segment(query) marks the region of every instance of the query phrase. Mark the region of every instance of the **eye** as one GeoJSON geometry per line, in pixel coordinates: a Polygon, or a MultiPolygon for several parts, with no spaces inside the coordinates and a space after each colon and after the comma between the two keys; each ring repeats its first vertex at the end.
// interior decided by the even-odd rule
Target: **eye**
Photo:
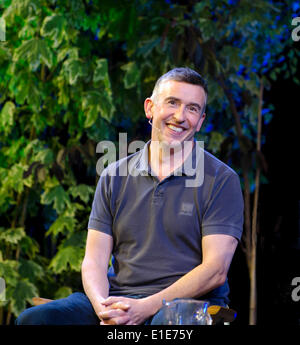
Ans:
{"type": "Polygon", "coordinates": [[[189,107],[188,105],[188,110],[192,113],[198,114],[199,112],[200,114],[200,111],[198,107],[191,105],[189,107]]]}
{"type": "Polygon", "coordinates": [[[168,99],[168,104],[172,105],[176,105],[177,102],[175,101],[177,100],[171,99],[169,101],[168,99]]]}
{"type": "Polygon", "coordinates": [[[194,112],[198,111],[196,110],[198,109],[194,106],[189,106],[188,110],[189,108],[189,111],[194,112]]]}

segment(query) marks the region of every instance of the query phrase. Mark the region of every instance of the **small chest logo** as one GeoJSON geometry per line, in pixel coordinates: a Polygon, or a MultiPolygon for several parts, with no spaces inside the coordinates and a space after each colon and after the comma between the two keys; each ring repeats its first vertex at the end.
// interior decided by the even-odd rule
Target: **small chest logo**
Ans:
{"type": "Polygon", "coordinates": [[[179,214],[180,215],[192,216],[193,210],[194,205],[191,203],[183,202],[181,205],[181,206],[179,214]]]}

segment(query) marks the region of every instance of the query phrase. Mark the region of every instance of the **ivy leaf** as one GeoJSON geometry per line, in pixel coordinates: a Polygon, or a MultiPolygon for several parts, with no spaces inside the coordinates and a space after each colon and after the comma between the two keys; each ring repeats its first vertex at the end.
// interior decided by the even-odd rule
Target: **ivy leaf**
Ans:
{"type": "Polygon", "coordinates": [[[35,262],[31,260],[22,260],[21,258],[20,263],[19,270],[19,274],[23,277],[28,279],[30,282],[34,283],[36,279],[41,278],[43,278],[44,274],[45,274],[43,269],[40,265],[35,262]]]}
{"type": "Polygon", "coordinates": [[[66,286],[63,286],[59,288],[56,292],[54,296],[55,299],[59,299],[67,297],[72,293],[72,289],[70,287],[66,286]]]}
{"type": "Polygon", "coordinates": [[[100,93],[99,104],[100,112],[102,117],[106,119],[107,121],[111,122],[115,108],[112,101],[111,95],[108,93],[103,91],[103,92],[100,93]]]}
{"type": "Polygon", "coordinates": [[[53,55],[50,49],[45,41],[41,39],[37,38],[32,39],[24,42],[21,46],[16,49],[13,57],[13,61],[16,62],[24,58],[29,64],[31,70],[36,71],[39,66],[42,63],[46,64],[48,68],[51,68],[53,63],[53,55]]]}
{"type": "Polygon", "coordinates": [[[74,233],[73,233],[61,243],[60,248],[75,247],[84,249],[85,248],[86,238],[86,232],[84,231],[78,231],[74,233]]]}
{"type": "Polygon", "coordinates": [[[92,126],[96,121],[98,117],[99,111],[101,114],[101,116],[110,122],[112,118],[115,108],[112,101],[111,95],[104,90],[101,92],[94,90],[85,93],[82,102],[82,106],[84,111],[86,115],[86,119],[84,124],[85,128],[92,126]]]}
{"type": "Polygon", "coordinates": [[[126,72],[124,78],[124,85],[126,89],[129,89],[135,86],[136,86],[140,79],[140,70],[135,62],[129,62],[120,68],[126,72]]]}
{"type": "Polygon", "coordinates": [[[6,9],[3,15],[7,22],[13,22],[14,16],[25,18],[29,15],[31,15],[34,13],[38,13],[42,7],[41,1],[39,0],[24,0],[22,1],[12,1],[10,6],[6,8],[6,9]]]}
{"type": "Polygon", "coordinates": [[[0,123],[1,129],[3,129],[5,133],[8,133],[13,125],[14,121],[13,120],[15,109],[16,108],[14,103],[10,101],[7,101],[1,111],[0,116],[0,123]]]}
{"type": "Polygon", "coordinates": [[[66,79],[63,77],[65,76],[59,75],[56,80],[56,84],[58,88],[58,103],[61,104],[66,107],[69,103],[70,99],[69,98],[69,94],[68,90],[69,86],[66,79]]]}
{"type": "Polygon", "coordinates": [[[0,277],[4,277],[5,281],[6,281],[6,285],[14,286],[16,285],[19,278],[18,270],[19,264],[20,263],[14,260],[3,260],[5,261],[0,261],[0,277]]]}
{"type": "Polygon", "coordinates": [[[104,81],[106,82],[106,86],[109,86],[110,84],[109,79],[108,68],[108,64],[107,59],[98,59],[96,62],[97,65],[94,71],[93,81],[94,83],[98,83],[100,81],[104,81]]]}
{"type": "Polygon", "coordinates": [[[5,47],[2,42],[2,44],[0,46],[0,64],[1,64],[5,61],[7,61],[11,59],[11,53],[9,49],[10,48],[5,47]]]}
{"type": "Polygon", "coordinates": [[[38,152],[36,156],[35,156],[33,161],[38,161],[42,163],[43,164],[47,165],[51,164],[54,160],[54,158],[53,151],[51,149],[47,148],[38,152]]]}
{"type": "Polygon", "coordinates": [[[17,164],[16,164],[10,168],[7,172],[7,174],[2,180],[2,184],[7,190],[12,189],[20,193],[23,191],[24,185],[23,177],[24,171],[26,171],[28,167],[26,166],[21,165],[21,163],[17,164]]]}
{"type": "Polygon", "coordinates": [[[65,234],[67,233],[63,230],[67,229],[70,232],[72,232],[75,228],[77,222],[75,218],[71,217],[63,216],[61,216],[56,219],[56,220],[50,227],[46,234],[46,236],[51,235],[56,236],[60,233],[65,234]]]}
{"type": "Polygon", "coordinates": [[[69,271],[70,269],[79,272],[81,268],[81,264],[83,259],[84,253],[84,248],[77,247],[71,246],[70,246],[63,248],[59,249],[58,253],[53,258],[50,263],[49,268],[53,270],[54,273],[58,274],[63,272],[64,271],[69,271]]]}
{"type": "Polygon", "coordinates": [[[87,73],[86,69],[83,64],[79,59],[69,59],[65,61],[64,66],[64,71],[66,75],[68,81],[70,85],[75,85],[79,77],[83,77],[87,75],[87,73]]]}
{"type": "Polygon", "coordinates": [[[53,47],[56,48],[60,45],[65,35],[65,20],[63,16],[57,15],[52,15],[54,16],[49,16],[45,18],[41,29],[41,35],[45,37],[50,37],[54,42],[53,47]]]}
{"type": "Polygon", "coordinates": [[[27,255],[30,259],[35,257],[36,255],[39,251],[39,245],[36,240],[26,235],[21,239],[19,243],[21,250],[21,252],[27,255]]]}
{"type": "Polygon", "coordinates": [[[86,203],[88,203],[90,196],[94,193],[94,189],[88,185],[80,184],[81,185],[71,187],[69,190],[70,193],[74,198],[79,197],[80,197],[80,199],[86,203]]]}
{"type": "Polygon", "coordinates": [[[15,99],[17,104],[24,104],[27,99],[28,104],[31,105],[34,111],[38,111],[40,107],[41,101],[40,91],[38,88],[38,82],[34,78],[33,74],[28,71],[29,70],[24,69],[17,73],[15,77],[11,79],[9,84],[9,88],[13,93],[15,95],[15,99]]]}
{"type": "Polygon", "coordinates": [[[57,212],[59,214],[63,212],[66,206],[66,205],[70,204],[70,200],[68,195],[65,191],[62,186],[59,185],[51,189],[47,190],[42,194],[41,199],[41,203],[47,205],[53,203],[54,208],[57,212]]]}
{"type": "Polygon", "coordinates": [[[57,61],[59,62],[66,58],[67,57],[71,59],[78,59],[79,56],[78,49],[77,47],[67,46],[68,47],[61,48],[59,49],[57,57],[57,61]]]}
{"type": "Polygon", "coordinates": [[[145,43],[140,47],[138,48],[137,53],[138,56],[142,56],[145,60],[153,51],[161,42],[161,38],[160,37],[158,38],[151,39],[143,42],[145,43]]]}
{"type": "Polygon", "coordinates": [[[17,244],[22,238],[26,236],[24,229],[25,228],[20,227],[18,228],[12,228],[8,229],[0,228],[0,241],[3,241],[9,244],[17,244]]]}
{"type": "Polygon", "coordinates": [[[26,302],[32,303],[32,298],[38,296],[38,291],[35,285],[34,285],[27,279],[23,279],[19,281],[18,281],[17,285],[13,288],[11,292],[9,290],[8,293],[8,297],[11,301],[11,305],[13,314],[17,317],[26,307],[26,302]]]}

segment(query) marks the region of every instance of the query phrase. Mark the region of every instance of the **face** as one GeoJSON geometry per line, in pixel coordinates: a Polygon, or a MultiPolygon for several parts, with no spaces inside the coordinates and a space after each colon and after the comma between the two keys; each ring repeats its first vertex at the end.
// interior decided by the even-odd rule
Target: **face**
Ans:
{"type": "Polygon", "coordinates": [[[193,141],[195,133],[199,131],[205,118],[203,111],[206,101],[206,97],[204,89],[201,86],[170,80],[162,83],[159,88],[156,99],[147,98],[144,105],[146,116],[149,120],[152,117],[153,128],[152,126],[152,141],[157,141],[172,145],[180,143],[181,144],[185,141],[193,141]]]}

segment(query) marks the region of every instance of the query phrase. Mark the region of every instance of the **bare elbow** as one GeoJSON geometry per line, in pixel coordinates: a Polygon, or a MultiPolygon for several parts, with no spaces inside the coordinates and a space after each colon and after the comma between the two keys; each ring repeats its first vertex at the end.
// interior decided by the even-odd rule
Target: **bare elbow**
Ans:
{"type": "Polygon", "coordinates": [[[81,265],[81,273],[84,274],[90,273],[89,272],[94,270],[94,269],[93,265],[94,266],[92,261],[86,257],[84,257],[84,258],[81,265]]]}
{"type": "Polygon", "coordinates": [[[84,257],[82,262],[81,265],[81,270],[83,271],[86,267],[88,265],[87,261],[89,261],[85,258],[87,257],[84,257]]]}
{"type": "Polygon", "coordinates": [[[227,275],[225,274],[221,274],[219,277],[219,282],[218,287],[224,285],[226,281],[227,275]]]}
{"type": "Polygon", "coordinates": [[[220,267],[217,271],[215,275],[215,288],[219,287],[225,284],[227,278],[227,274],[226,270],[222,267],[220,267]]]}

